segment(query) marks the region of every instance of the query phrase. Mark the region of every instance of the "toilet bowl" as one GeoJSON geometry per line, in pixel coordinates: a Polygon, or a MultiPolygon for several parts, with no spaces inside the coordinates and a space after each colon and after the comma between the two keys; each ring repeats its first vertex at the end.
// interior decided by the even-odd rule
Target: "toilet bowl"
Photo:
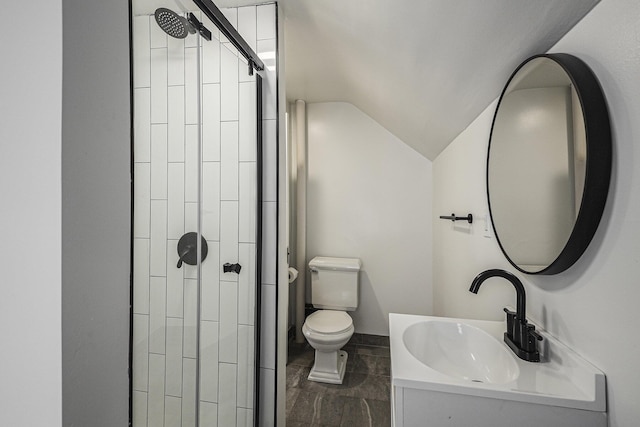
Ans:
{"type": "Polygon", "coordinates": [[[314,381],[336,384],[341,384],[344,377],[348,356],[345,351],[340,350],[349,340],[354,332],[353,320],[345,311],[329,310],[319,310],[308,316],[302,328],[303,334],[315,352],[314,365],[307,379],[314,381]]]}

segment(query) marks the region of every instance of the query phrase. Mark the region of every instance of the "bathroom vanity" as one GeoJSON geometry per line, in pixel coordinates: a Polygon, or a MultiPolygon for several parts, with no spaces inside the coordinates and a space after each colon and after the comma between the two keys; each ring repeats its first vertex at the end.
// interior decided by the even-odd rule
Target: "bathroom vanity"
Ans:
{"type": "Polygon", "coordinates": [[[502,339],[507,323],[499,321],[485,321],[398,314],[389,314],[390,321],[392,422],[394,427],[431,427],[450,426],[498,427],[516,426],[520,427],[549,426],[576,427],[607,427],[606,382],[604,374],[573,351],[543,330],[538,332],[544,337],[540,363],[527,362],[516,357],[502,339]]]}

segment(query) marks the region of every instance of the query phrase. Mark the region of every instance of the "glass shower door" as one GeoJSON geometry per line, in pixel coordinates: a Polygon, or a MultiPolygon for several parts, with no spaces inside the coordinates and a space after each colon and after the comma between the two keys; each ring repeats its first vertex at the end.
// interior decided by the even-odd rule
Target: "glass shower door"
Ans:
{"type": "Polygon", "coordinates": [[[256,77],[248,75],[246,63],[236,50],[196,8],[186,11],[177,2],[173,11],[184,20],[191,13],[211,31],[211,41],[195,33],[179,39],[165,34],[152,11],[133,16],[134,110],[134,191],[132,347],[132,422],[135,426],[254,426],[257,311],[258,255],[258,162],[256,77]]]}

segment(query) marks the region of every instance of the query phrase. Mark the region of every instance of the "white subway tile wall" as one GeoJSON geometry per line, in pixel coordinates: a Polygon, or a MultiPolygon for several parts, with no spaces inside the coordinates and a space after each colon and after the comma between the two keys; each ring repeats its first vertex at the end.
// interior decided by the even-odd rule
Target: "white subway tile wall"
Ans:
{"type": "MultiPolygon", "coordinates": [[[[134,81],[134,167],[133,378],[133,426],[196,427],[196,376],[199,356],[200,387],[199,417],[201,426],[252,426],[254,418],[253,401],[255,368],[256,228],[256,77],[247,75],[247,62],[207,18],[195,13],[212,32],[214,39],[209,42],[201,40],[202,147],[198,146],[198,39],[192,35],[181,41],[168,36],[156,25],[153,15],[133,17],[134,81]],[[185,264],[178,270],[177,242],[185,232],[197,231],[199,208],[203,233],[208,245],[208,256],[201,266],[200,315],[198,320],[198,288],[197,267],[185,264]],[[222,263],[241,263],[241,274],[222,273],[222,263]],[[200,322],[200,355],[196,344],[197,322],[200,322]]],[[[276,44],[276,4],[223,9],[224,14],[268,66],[263,75],[263,257],[261,362],[260,366],[261,412],[258,416],[262,426],[274,426],[276,287],[276,160],[277,148],[275,48],[276,44]]]]}

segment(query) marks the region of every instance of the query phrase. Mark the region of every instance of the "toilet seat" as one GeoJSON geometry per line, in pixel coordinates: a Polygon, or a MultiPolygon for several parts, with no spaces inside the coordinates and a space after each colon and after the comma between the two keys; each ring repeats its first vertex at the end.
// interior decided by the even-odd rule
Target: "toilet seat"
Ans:
{"type": "Polygon", "coordinates": [[[346,312],[333,310],[319,310],[308,316],[305,322],[306,327],[310,332],[320,334],[340,334],[352,328],[353,328],[353,320],[346,312]]]}

